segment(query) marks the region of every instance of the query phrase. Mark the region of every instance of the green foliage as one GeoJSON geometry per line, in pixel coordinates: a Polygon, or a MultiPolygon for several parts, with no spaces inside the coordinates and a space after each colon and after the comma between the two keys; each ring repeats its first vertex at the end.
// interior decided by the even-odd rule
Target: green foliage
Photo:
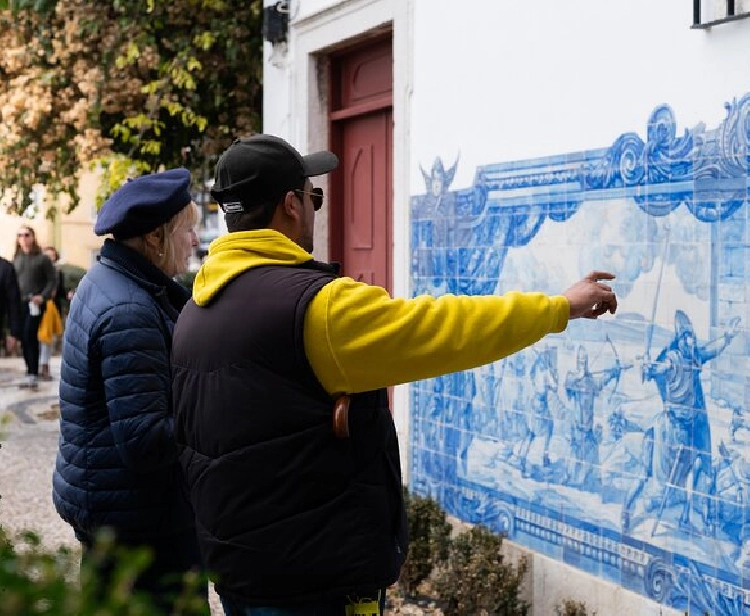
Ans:
{"type": "Polygon", "coordinates": [[[4,2],[0,3],[0,9],[7,9],[9,8],[17,11],[20,10],[27,10],[27,9],[39,12],[47,12],[53,10],[55,7],[57,0],[7,0],[4,2]]]}
{"type": "Polygon", "coordinates": [[[457,616],[465,614],[484,614],[496,616],[524,616],[529,613],[529,604],[519,598],[521,585],[527,570],[526,560],[521,560],[517,567],[505,563],[501,552],[502,538],[480,525],[458,535],[451,543],[448,559],[441,563],[433,576],[433,586],[439,602],[443,604],[443,611],[446,616],[457,616]]]}
{"type": "Polygon", "coordinates": [[[72,290],[76,288],[85,274],[87,270],[78,266],[70,264],[63,264],[59,266],[59,268],[63,275],[64,285],[67,290],[72,290]]]}
{"type": "Polygon", "coordinates": [[[397,589],[392,590],[391,597],[402,591],[407,595],[414,594],[418,586],[423,599],[434,601],[446,616],[473,614],[489,616],[526,616],[531,606],[520,598],[521,586],[527,571],[526,559],[521,559],[517,566],[506,564],[501,553],[502,537],[479,525],[452,538],[452,526],[446,519],[445,513],[433,499],[420,497],[404,491],[410,539],[409,554],[402,570],[397,589]]]}
{"type": "Polygon", "coordinates": [[[121,154],[116,154],[98,160],[96,165],[101,172],[101,177],[96,196],[96,211],[100,209],[110,194],[123,185],[128,179],[136,177],[149,171],[149,165],[141,161],[135,160],[121,154]]]}
{"type": "Polygon", "coordinates": [[[450,544],[451,525],[446,521],[446,515],[436,502],[432,499],[411,494],[404,488],[404,496],[407,514],[410,544],[408,556],[401,572],[399,583],[406,593],[414,593],[419,585],[427,578],[437,563],[447,558],[450,544]]]}
{"type": "MultiPolygon", "coordinates": [[[[132,591],[133,582],[150,561],[150,555],[142,550],[131,551],[113,550],[110,538],[103,536],[94,550],[93,560],[116,556],[117,567],[110,587],[101,592],[93,569],[87,566],[81,569],[79,585],[79,555],[67,548],[50,551],[42,547],[39,537],[33,533],[24,533],[16,543],[0,527],[0,614],[7,616],[156,616],[161,613],[153,607],[147,597],[132,591]]],[[[183,592],[176,603],[175,615],[186,616],[207,615],[205,603],[198,598],[196,591],[201,581],[198,576],[188,576],[184,580],[183,592]]]]}
{"type": "Polygon", "coordinates": [[[194,282],[197,272],[189,271],[181,275],[176,278],[176,281],[187,289],[192,292],[194,282]]]}
{"type": "Polygon", "coordinates": [[[53,217],[59,206],[70,212],[79,203],[78,174],[90,164],[99,165],[105,176],[97,199],[98,205],[129,176],[177,166],[189,167],[199,183],[209,174],[211,162],[238,136],[251,133],[260,126],[262,95],[262,0],[174,0],[166,3],[153,0],[18,0],[0,3],[0,74],[0,106],[3,110],[4,129],[0,133],[0,198],[11,212],[22,214],[30,209],[34,185],[45,185],[49,199],[48,217],[53,217]]]}
{"type": "Polygon", "coordinates": [[[113,150],[152,171],[159,166],[188,166],[197,171],[208,161],[220,153],[237,135],[251,132],[260,125],[262,66],[262,2],[258,0],[181,0],[177,2],[150,2],[145,12],[142,0],[121,0],[114,3],[113,20],[124,34],[118,53],[106,59],[114,68],[141,81],[140,91],[134,97],[140,104],[101,114],[102,125],[113,139],[113,150]]]}
{"type": "Polygon", "coordinates": [[[589,613],[585,603],[570,599],[566,599],[555,608],[557,616],[597,616],[597,612],[589,613]]]}
{"type": "MultiPolygon", "coordinates": [[[[81,280],[86,273],[85,269],[75,265],[69,264],[63,264],[58,266],[63,275],[64,287],[67,292],[75,291],[80,283],[81,280]]],[[[67,296],[62,298],[60,307],[62,312],[61,316],[64,316],[68,314],[70,309],[70,300],[67,296]]]]}

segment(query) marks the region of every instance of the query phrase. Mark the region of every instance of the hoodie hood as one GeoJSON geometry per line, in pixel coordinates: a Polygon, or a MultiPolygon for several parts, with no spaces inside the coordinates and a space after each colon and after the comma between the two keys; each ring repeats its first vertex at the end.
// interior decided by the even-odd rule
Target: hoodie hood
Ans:
{"type": "Polygon", "coordinates": [[[193,286],[193,300],[200,306],[208,305],[233,279],[251,268],[268,265],[298,265],[313,260],[313,256],[280,232],[268,229],[230,233],[213,241],[209,247],[208,257],[196,275],[193,286]]]}

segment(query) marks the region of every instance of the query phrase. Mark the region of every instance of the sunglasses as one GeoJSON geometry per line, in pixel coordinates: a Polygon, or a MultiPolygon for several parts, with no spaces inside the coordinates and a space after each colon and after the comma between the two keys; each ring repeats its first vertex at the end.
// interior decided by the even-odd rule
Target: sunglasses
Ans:
{"type": "Polygon", "coordinates": [[[309,195],[312,201],[314,210],[317,212],[322,208],[323,202],[323,188],[313,188],[312,192],[299,189],[294,190],[295,193],[299,193],[309,195]]]}

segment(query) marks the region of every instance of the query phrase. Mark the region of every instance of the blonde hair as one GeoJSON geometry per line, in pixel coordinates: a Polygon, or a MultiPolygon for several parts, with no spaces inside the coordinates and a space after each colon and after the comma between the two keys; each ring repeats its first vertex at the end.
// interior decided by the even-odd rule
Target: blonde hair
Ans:
{"type": "Polygon", "coordinates": [[[192,201],[165,223],[154,229],[159,238],[159,244],[156,248],[145,239],[147,234],[123,241],[123,243],[133,248],[142,254],[163,271],[170,274],[174,273],[176,268],[173,234],[178,227],[192,228],[196,226],[200,216],[198,206],[192,201]]]}

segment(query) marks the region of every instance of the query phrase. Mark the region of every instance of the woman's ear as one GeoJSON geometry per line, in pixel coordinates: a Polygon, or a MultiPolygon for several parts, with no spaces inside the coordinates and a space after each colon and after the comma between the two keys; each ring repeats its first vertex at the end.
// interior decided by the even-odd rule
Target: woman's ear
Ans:
{"type": "Polygon", "coordinates": [[[144,235],[144,240],[146,245],[154,254],[158,254],[162,249],[163,237],[163,232],[161,228],[158,228],[144,235]]]}

